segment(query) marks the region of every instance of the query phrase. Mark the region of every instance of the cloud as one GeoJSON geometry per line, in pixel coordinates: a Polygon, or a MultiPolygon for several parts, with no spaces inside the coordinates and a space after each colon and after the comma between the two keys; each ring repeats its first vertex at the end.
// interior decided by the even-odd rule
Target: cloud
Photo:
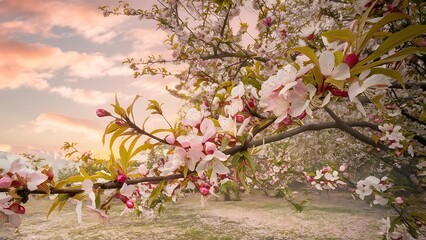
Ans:
{"type": "Polygon", "coordinates": [[[6,152],[10,152],[12,148],[12,146],[8,144],[0,144],[0,153],[1,151],[6,152]]]}
{"type": "Polygon", "coordinates": [[[68,99],[72,99],[74,102],[87,104],[94,105],[101,105],[105,103],[106,103],[113,98],[114,94],[115,93],[106,93],[101,91],[91,90],[80,89],[80,88],[73,89],[69,87],[63,86],[59,86],[61,87],[54,87],[49,90],[50,92],[59,94],[63,97],[68,99]]]}
{"type": "Polygon", "coordinates": [[[32,128],[31,132],[39,134],[39,133],[50,132],[48,131],[63,133],[74,133],[81,134],[87,138],[91,140],[97,140],[101,139],[103,133],[103,127],[100,126],[99,121],[85,119],[81,119],[68,116],[59,113],[51,112],[47,112],[39,115],[32,123],[32,128]]]}
{"type": "Polygon", "coordinates": [[[45,37],[59,37],[59,35],[53,31],[55,27],[72,29],[77,34],[93,42],[100,43],[104,43],[109,41],[115,37],[120,31],[119,26],[129,18],[123,16],[107,18],[103,17],[102,12],[98,10],[95,3],[80,1],[39,0],[3,0],[0,10],[0,15],[4,18],[12,20],[8,21],[4,21],[0,23],[0,34],[6,36],[17,33],[34,34],[40,34],[45,37]],[[22,16],[22,18],[15,18],[15,16],[22,16]]]}
{"type": "Polygon", "coordinates": [[[3,41],[0,40],[0,73],[0,89],[16,89],[24,86],[41,90],[49,87],[48,81],[53,78],[58,71],[63,70],[65,75],[69,77],[86,79],[91,78],[105,76],[130,76],[131,72],[126,66],[121,66],[121,57],[109,57],[99,53],[82,53],[74,51],[68,51],[64,52],[59,48],[37,43],[38,44],[32,44],[9,40],[3,41]]]}
{"type": "Polygon", "coordinates": [[[41,89],[47,88],[49,84],[48,84],[47,80],[51,78],[54,71],[64,66],[62,62],[58,61],[62,53],[60,49],[46,46],[41,44],[29,44],[13,41],[0,41],[0,72],[2,73],[0,76],[0,89],[5,88],[9,88],[13,89],[23,86],[27,86],[32,88],[41,89]]]}

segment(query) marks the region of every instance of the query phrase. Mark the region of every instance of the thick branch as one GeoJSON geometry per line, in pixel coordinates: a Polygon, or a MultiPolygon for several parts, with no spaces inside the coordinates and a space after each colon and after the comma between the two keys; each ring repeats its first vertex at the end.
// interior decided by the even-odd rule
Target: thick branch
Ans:
{"type": "Polygon", "coordinates": [[[374,147],[380,148],[380,149],[385,151],[389,151],[389,148],[383,144],[377,143],[372,139],[368,137],[356,130],[350,126],[336,115],[330,108],[326,107],[324,107],[324,108],[327,112],[336,122],[338,126],[337,128],[341,129],[343,131],[348,133],[357,139],[374,147]]]}
{"type": "MultiPolygon", "coordinates": [[[[266,138],[254,140],[250,142],[244,146],[237,146],[227,149],[223,153],[232,155],[240,151],[242,151],[252,147],[255,147],[274,142],[280,141],[304,132],[311,131],[315,131],[334,128],[342,130],[340,125],[336,122],[327,122],[323,123],[306,125],[301,126],[279,134],[266,138]]],[[[367,127],[378,131],[378,127],[376,125],[366,122],[344,122],[348,127],[355,131],[359,134],[363,136],[362,141],[377,148],[378,144],[373,141],[373,140],[353,129],[350,127],[367,127]]],[[[385,148],[385,146],[381,145],[385,148]]]]}

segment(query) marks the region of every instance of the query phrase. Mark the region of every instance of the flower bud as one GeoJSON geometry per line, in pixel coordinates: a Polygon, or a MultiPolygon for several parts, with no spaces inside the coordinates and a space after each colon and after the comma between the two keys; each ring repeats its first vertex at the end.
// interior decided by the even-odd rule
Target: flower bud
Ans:
{"type": "Polygon", "coordinates": [[[269,16],[265,18],[262,20],[263,25],[267,27],[270,27],[272,24],[272,18],[269,16]]]}
{"type": "Polygon", "coordinates": [[[404,197],[396,197],[395,200],[396,203],[401,205],[402,204],[404,203],[404,197]]]}
{"type": "Polygon", "coordinates": [[[313,32],[307,36],[306,39],[310,41],[314,39],[315,35],[315,32],[313,32]]]}
{"type": "Polygon", "coordinates": [[[419,41],[415,43],[417,44],[417,45],[421,47],[426,47],[426,39],[424,38],[419,41]]]}
{"type": "Polygon", "coordinates": [[[307,114],[306,111],[304,111],[298,116],[296,117],[300,120],[301,120],[306,117],[307,114]]]}
{"type": "Polygon", "coordinates": [[[357,55],[354,53],[350,53],[350,54],[346,56],[343,62],[345,63],[351,68],[358,63],[358,55],[357,55]]]}
{"type": "Polygon", "coordinates": [[[54,178],[54,173],[52,168],[48,168],[50,169],[45,169],[41,172],[44,174],[47,176],[48,176],[48,180],[53,180],[54,178]]]}
{"type": "Polygon", "coordinates": [[[104,109],[98,109],[96,110],[96,114],[98,117],[102,117],[111,116],[111,113],[104,109]]]}
{"type": "Polygon", "coordinates": [[[127,200],[126,203],[126,207],[130,209],[133,209],[134,205],[133,201],[129,200],[127,200]]]}
{"type": "Polygon", "coordinates": [[[292,121],[290,117],[286,117],[282,122],[286,125],[291,125],[292,123],[292,121]]]}
{"type": "Polygon", "coordinates": [[[204,196],[207,196],[209,193],[209,189],[205,187],[200,187],[199,189],[200,193],[204,196]]]}
{"type": "Polygon", "coordinates": [[[26,211],[24,207],[18,203],[16,202],[12,204],[11,204],[8,209],[16,213],[17,214],[25,214],[25,210],[26,211]]]}
{"type": "Polygon", "coordinates": [[[254,108],[255,106],[254,100],[252,99],[251,98],[248,102],[248,106],[251,108],[254,108]]]}
{"type": "Polygon", "coordinates": [[[122,174],[119,174],[117,178],[117,182],[123,183],[126,182],[127,178],[127,177],[124,173],[120,173],[122,174]]]}
{"type": "Polygon", "coordinates": [[[243,115],[237,114],[235,117],[235,121],[238,123],[242,123],[244,121],[245,117],[243,115]]]}

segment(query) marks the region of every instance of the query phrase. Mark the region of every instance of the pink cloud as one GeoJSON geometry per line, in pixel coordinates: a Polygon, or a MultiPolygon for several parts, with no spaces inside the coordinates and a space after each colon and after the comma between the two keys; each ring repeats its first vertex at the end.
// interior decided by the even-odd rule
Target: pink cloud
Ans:
{"type": "Polygon", "coordinates": [[[70,133],[74,133],[81,134],[87,138],[91,140],[97,140],[101,139],[102,135],[103,128],[103,124],[99,124],[99,121],[84,119],[76,118],[53,112],[40,114],[32,123],[32,132],[37,133],[42,133],[50,131],[63,133],[65,134],[70,133]]]}
{"type": "MultiPolygon", "coordinates": [[[[114,98],[116,93],[112,92],[106,92],[94,90],[90,90],[77,88],[74,89],[69,87],[63,86],[58,87],[52,87],[49,92],[60,94],[62,97],[73,100],[74,102],[92,105],[98,106],[107,103],[112,102],[114,98]]],[[[120,93],[118,93],[120,100],[128,101],[134,98],[134,96],[131,96],[120,93]]]]}
{"type": "Polygon", "coordinates": [[[107,42],[116,36],[119,25],[127,19],[124,17],[104,18],[102,14],[93,3],[82,1],[37,0],[3,0],[0,10],[0,15],[6,18],[13,18],[17,15],[25,17],[25,22],[20,19],[8,21],[0,23],[0,34],[7,35],[18,32],[29,34],[41,34],[46,37],[53,37],[57,36],[52,31],[53,27],[64,27],[72,29],[78,34],[91,41],[99,43],[107,42]]]}
{"type": "Polygon", "coordinates": [[[8,144],[0,144],[0,151],[6,152],[10,152],[12,148],[12,146],[8,144]]]}
{"type": "Polygon", "coordinates": [[[110,58],[100,53],[94,53],[90,54],[71,51],[64,52],[59,48],[41,44],[29,44],[10,40],[8,41],[0,41],[0,73],[0,89],[14,89],[25,86],[37,89],[45,89],[49,87],[48,80],[52,78],[57,71],[61,70],[65,70],[65,74],[71,77],[90,78],[104,76],[130,76],[130,70],[120,64],[121,58],[110,58]]]}

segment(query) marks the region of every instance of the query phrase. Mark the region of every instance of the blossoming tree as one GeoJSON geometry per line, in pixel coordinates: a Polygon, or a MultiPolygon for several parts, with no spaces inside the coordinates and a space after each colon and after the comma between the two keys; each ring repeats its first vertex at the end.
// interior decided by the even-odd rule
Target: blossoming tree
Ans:
{"type": "MultiPolygon", "coordinates": [[[[130,58],[125,61],[134,72],[134,76],[149,75],[175,76],[180,82],[170,93],[187,101],[188,105],[181,120],[174,124],[170,123],[163,114],[162,104],[155,100],[149,100],[146,120],[140,123],[135,121],[133,107],[139,96],[127,107],[123,107],[117,98],[111,110],[100,109],[95,113],[100,117],[108,117],[112,120],[106,127],[103,142],[109,141],[111,156],[105,164],[105,170],[90,174],[80,167],[80,174],[61,181],[55,181],[51,169],[30,170],[17,160],[9,162],[4,155],[0,165],[0,189],[8,195],[0,201],[0,217],[18,228],[29,194],[58,194],[48,214],[72,199],[77,205],[80,214],[84,199],[90,199],[86,210],[93,212],[104,222],[109,222],[108,210],[113,198],[123,201],[125,211],[144,216],[151,216],[154,210],[162,210],[164,202],[175,201],[183,189],[199,189],[202,204],[224,184],[240,184],[248,192],[250,183],[257,183],[268,178],[276,182],[286,178],[286,169],[292,165],[292,176],[302,177],[310,185],[320,191],[346,187],[356,196],[373,204],[386,205],[395,209],[395,216],[385,219],[384,237],[388,239],[425,236],[426,211],[416,199],[425,187],[425,115],[426,5],[420,1],[408,0],[311,1],[308,9],[305,1],[221,0],[207,1],[161,0],[149,10],[133,9],[130,5],[120,1],[117,8],[100,7],[105,16],[122,14],[156,21],[158,28],[168,33],[165,43],[173,53],[169,56],[148,56],[139,60],[130,58]],[[315,163],[301,156],[307,152],[320,153],[317,141],[310,137],[315,133],[324,134],[325,159],[315,159],[315,163]],[[149,132],[144,125],[149,124],[148,113],[164,117],[164,127],[149,132]],[[141,164],[134,164],[143,150],[164,149],[163,155],[154,155],[141,164]],[[359,162],[361,158],[376,162],[382,170],[367,168],[359,162]],[[282,147],[284,142],[297,147],[292,154],[283,154],[282,147]],[[183,70],[170,73],[166,64],[179,64],[183,70]],[[259,162],[272,156],[279,156],[277,161],[260,166],[259,162]],[[244,18],[257,19],[255,26],[250,26],[244,18]],[[350,174],[350,168],[368,175],[350,174]],[[401,185],[411,186],[402,192],[401,185]]],[[[71,151],[73,146],[68,144],[64,148],[71,151]]]]}

